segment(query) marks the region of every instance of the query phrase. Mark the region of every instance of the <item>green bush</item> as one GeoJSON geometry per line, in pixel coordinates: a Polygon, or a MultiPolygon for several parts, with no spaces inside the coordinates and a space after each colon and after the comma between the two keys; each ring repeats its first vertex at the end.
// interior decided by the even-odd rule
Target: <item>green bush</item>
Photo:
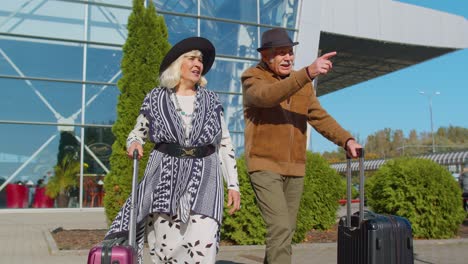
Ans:
{"type": "MultiPolygon", "coordinates": [[[[312,229],[329,229],[335,222],[338,205],[337,201],[340,197],[343,186],[339,176],[335,170],[331,169],[325,159],[318,154],[307,153],[306,174],[303,194],[297,220],[297,227],[293,242],[297,243],[303,241],[308,231],[312,229]]],[[[255,195],[250,183],[244,158],[242,155],[237,161],[237,168],[239,176],[242,209],[233,216],[227,214],[227,207],[225,210],[225,217],[223,222],[221,236],[223,240],[229,240],[239,245],[264,244],[265,238],[265,226],[259,210],[256,204],[255,195]]]]}
{"type": "Polygon", "coordinates": [[[313,229],[326,230],[336,223],[336,214],[338,207],[338,201],[342,195],[343,183],[338,173],[330,167],[328,163],[320,154],[307,152],[306,171],[304,190],[298,215],[297,226],[293,241],[297,243],[302,241],[309,230],[313,229]]]}
{"type": "MultiPolygon", "coordinates": [[[[341,179],[340,192],[340,199],[345,199],[347,198],[347,194],[346,187],[347,181],[346,177],[342,177],[341,179]]],[[[357,189],[354,187],[352,187],[351,190],[351,195],[352,199],[355,199],[359,197],[359,193],[357,189]]],[[[353,185],[355,181],[353,180],[351,184],[353,185]]]]}
{"type": "MultiPolygon", "coordinates": [[[[244,156],[242,156],[237,159],[237,167],[241,196],[241,210],[230,216],[228,213],[228,208],[225,208],[224,213],[224,218],[221,231],[221,238],[224,240],[229,240],[238,245],[249,245],[264,244],[265,226],[259,210],[256,203],[255,195],[250,183],[244,156]]],[[[225,195],[227,195],[227,190],[225,190],[225,195]]]]}
{"type": "Polygon", "coordinates": [[[375,175],[368,180],[366,188],[368,200],[368,204],[375,212],[380,213],[398,215],[408,218],[412,225],[413,233],[414,237],[419,238],[441,239],[454,237],[465,216],[460,200],[461,195],[461,191],[459,187],[448,170],[434,162],[426,159],[410,158],[401,158],[389,161],[377,171],[375,175]]]}

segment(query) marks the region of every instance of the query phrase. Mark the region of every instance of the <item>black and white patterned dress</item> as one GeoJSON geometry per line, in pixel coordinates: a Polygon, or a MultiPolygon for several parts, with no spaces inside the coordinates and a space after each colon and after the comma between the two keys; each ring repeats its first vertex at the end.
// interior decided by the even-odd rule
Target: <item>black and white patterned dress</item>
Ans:
{"type": "MultiPolygon", "coordinates": [[[[191,129],[187,133],[184,117],[177,112],[172,96],[174,95],[171,89],[163,88],[154,88],[146,97],[142,105],[136,126],[129,136],[127,145],[136,140],[143,144],[146,139],[156,142],[176,143],[186,146],[202,146],[211,144],[217,147],[217,151],[211,155],[201,158],[181,158],[173,157],[155,150],[151,152],[144,176],[138,187],[137,240],[139,252],[139,263],[142,262],[142,253],[145,230],[147,234],[153,263],[214,263],[218,246],[219,230],[222,218],[224,200],[222,174],[230,189],[239,190],[234,154],[229,135],[223,120],[223,109],[216,94],[199,86],[194,100],[195,106],[190,108],[190,103],[184,103],[182,107],[189,112],[191,108],[191,129]]],[[[106,238],[127,236],[130,204],[129,198],[112,223],[106,238]]]]}

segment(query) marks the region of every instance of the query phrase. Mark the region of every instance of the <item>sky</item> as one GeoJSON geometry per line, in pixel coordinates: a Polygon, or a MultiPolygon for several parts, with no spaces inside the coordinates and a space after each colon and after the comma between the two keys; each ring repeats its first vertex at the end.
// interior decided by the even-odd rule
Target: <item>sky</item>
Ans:
{"type": "MultiPolygon", "coordinates": [[[[468,48],[456,51],[356,85],[319,97],[322,106],[346,129],[356,137],[362,146],[368,136],[387,127],[393,130],[402,129],[406,137],[413,128],[419,133],[431,131],[430,100],[432,100],[433,126],[435,132],[440,127],[456,126],[468,128],[468,48]],[[422,90],[426,95],[419,94],[422,90]]],[[[402,0],[398,2],[408,3],[462,16],[468,18],[468,0],[402,0]]],[[[313,130],[309,149],[315,152],[335,151],[338,147],[323,137],[313,130]]]]}

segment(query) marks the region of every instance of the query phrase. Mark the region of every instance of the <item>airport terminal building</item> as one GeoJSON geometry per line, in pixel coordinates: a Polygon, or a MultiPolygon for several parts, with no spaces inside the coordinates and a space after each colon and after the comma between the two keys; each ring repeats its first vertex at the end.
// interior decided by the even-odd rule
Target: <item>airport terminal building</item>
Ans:
{"type": "MultiPolygon", "coordinates": [[[[111,128],[116,119],[116,108],[119,92],[117,82],[121,76],[120,64],[122,57],[122,48],[127,36],[127,20],[132,8],[132,0],[4,0],[0,7],[0,85],[2,94],[0,101],[0,211],[15,208],[77,208],[102,207],[102,180],[109,171],[109,157],[112,152],[113,137],[111,128]],[[72,153],[81,166],[76,175],[82,185],[68,192],[68,202],[60,204],[50,199],[43,193],[45,184],[54,177],[57,160],[65,153],[72,153]]],[[[337,49],[341,55],[335,60],[333,73],[315,81],[317,95],[323,95],[456,50],[468,47],[468,25],[465,18],[389,0],[316,1],[300,0],[153,0],[157,12],[165,18],[171,45],[188,36],[201,36],[210,39],[216,47],[217,56],[211,71],[207,74],[208,88],[218,93],[224,106],[226,121],[238,154],[243,153],[243,133],[244,127],[240,76],[244,70],[256,64],[259,59],[260,36],[266,30],[276,27],[286,28],[292,38],[301,43],[296,48],[296,69],[308,65],[320,54],[337,49]]]]}

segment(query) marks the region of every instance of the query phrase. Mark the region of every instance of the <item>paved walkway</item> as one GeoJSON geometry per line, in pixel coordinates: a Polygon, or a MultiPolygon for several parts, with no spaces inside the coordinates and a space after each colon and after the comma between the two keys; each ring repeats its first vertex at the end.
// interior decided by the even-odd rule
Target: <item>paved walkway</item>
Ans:
{"type": "MultiPolygon", "coordinates": [[[[82,264],[87,262],[87,251],[58,251],[49,231],[60,226],[65,229],[106,229],[105,217],[102,209],[97,210],[77,211],[64,210],[60,211],[27,210],[23,211],[7,210],[0,210],[0,263],[17,264],[29,263],[40,264],[82,264]]],[[[467,263],[468,255],[468,239],[454,239],[452,240],[444,240],[414,241],[416,259],[415,264],[462,264],[467,263]]],[[[336,243],[322,243],[320,244],[302,244],[294,246],[293,264],[299,264],[320,264],[336,264],[336,243]]],[[[221,248],[216,264],[258,264],[263,262],[264,246],[226,246],[221,248]]],[[[145,263],[151,263],[145,253],[145,263]]]]}

